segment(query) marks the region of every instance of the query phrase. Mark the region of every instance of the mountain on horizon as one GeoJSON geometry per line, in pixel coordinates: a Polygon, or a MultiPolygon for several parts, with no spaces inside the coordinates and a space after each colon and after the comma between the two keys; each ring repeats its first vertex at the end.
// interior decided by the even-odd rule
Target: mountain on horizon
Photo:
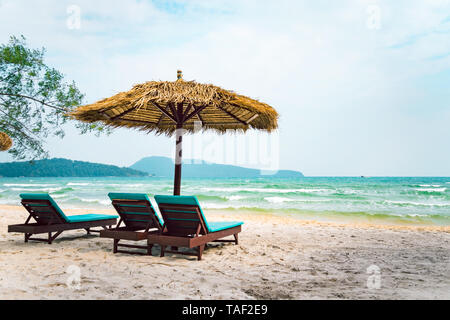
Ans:
{"type": "MultiPolygon", "coordinates": [[[[255,178],[263,177],[284,178],[299,178],[304,176],[301,172],[288,170],[280,170],[272,175],[262,175],[260,169],[253,169],[231,165],[218,164],[201,161],[183,160],[182,175],[183,178],[255,178]]],[[[160,177],[173,177],[174,173],[174,162],[171,158],[156,156],[152,156],[141,159],[130,167],[130,168],[148,173],[160,177]]]]}
{"type": "MultiPolygon", "coordinates": [[[[0,163],[0,177],[138,177],[151,176],[173,178],[174,170],[174,162],[171,158],[165,157],[152,156],[141,159],[130,167],[119,167],[117,166],[58,158],[41,160],[0,163]]],[[[281,170],[272,175],[263,175],[260,170],[236,166],[211,163],[203,161],[184,160],[183,165],[182,174],[183,178],[258,178],[263,177],[272,178],[299,178],[304,176],[301,172],[286,170],[281,170]]]]}
{"type": "Polygon", "coordinates": [[[147,173],[129,168],[121,168],[117,166],[94,163],[57,158],[53,159],[37,160],[32,162],[28,161],[3,163],[0,163],[0,177],[133,177],[148,176],[147,173]]]}

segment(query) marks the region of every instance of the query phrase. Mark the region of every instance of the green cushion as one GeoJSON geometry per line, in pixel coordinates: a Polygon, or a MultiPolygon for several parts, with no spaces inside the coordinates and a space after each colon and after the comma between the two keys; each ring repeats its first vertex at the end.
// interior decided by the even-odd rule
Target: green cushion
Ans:
{"type": "Polygon", "coordinates": [[[197,198],[194,196],[173,196],[159,195],[155,195],[155,200],[159,205],[160,203],[169,204],[190,205],[198,207],[202,216],[206,226],[209,232],[215,232],[226,229],[227,229],[244,224],[241,222],[216,222],[208,223],[200,205],[197,198]]]}
{"type": "Polygon", "coordinates": [[[28,200],[48,200],[55,209],[65,221],[69,222],[68,218],[59,207],[57,204],[49,194],[45,193],[41,193],[39,194],[20,194],[21,199],[28,200]]]}
{"type": "Polygon", "coordinates": [[[209,231],[211,232],[215,232],[231,228],[239,226],[243,224],[243,222],[210,222],[209,225],[209,231]]]}
{"type": "Polygon", "coordinates": [[[94,214],[76,215],[72,216],[66,216],[53,199],[49,194],[20,194],[20,198],[27,200],[48,200],[58,213],[63,217],[65,221],[69,223],[80,222],[94,221],[99,220],[116,219],[117,216],[108,215],[94,214]]]}
{"type": "MultiPolygon", "coordinates": [[[[108,196],[111,200],[145,200],[149,202],[151,207],[153,208],[153,207],[149,198],[146,194],[134,193],[109,193],[108,196]]],[[[159,221],[162,227],[163,221],[160,216],[156,213],[156,210],[154,210],[155,214],[159,221]]],[[[139,214],[146,215],[145,213],[132,213],[135,214],[139,214]]]]}
{"type": "Polygon", "coordinates": [[[92,214],[85,214],[83,215],[77,215],[69,216],[67,217],[70,223],[81,222],[95,221],[102,220],[115,219],[118,217],[113,215],[92,214]]]}
{"type": "Polygon", "coordinates": [[[150,202],[150,200],[146,194],[136,193],[109,193],[108,195],[111,200],[146,200],[150,202]]]}

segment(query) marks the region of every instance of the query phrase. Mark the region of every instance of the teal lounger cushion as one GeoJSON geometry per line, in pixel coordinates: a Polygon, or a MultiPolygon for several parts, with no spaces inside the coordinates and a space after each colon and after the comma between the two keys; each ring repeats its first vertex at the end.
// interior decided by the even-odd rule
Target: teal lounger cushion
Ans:
{"type": "Polygon", "coordinates": [[[115,219],[118,217],[112,215],[90,214],[80,215],[66,216],[53,199],[49,194],[42,193],[40,194],[20,194],[21,199],[30,200],[48,200],[64,220],[69,223],[80,222],[95,221],[100,220],[115,219]]]}
{"type": "Polygon", "coordinates": [[[243,222],[239,222],[232,221],[228,222],[209,222],[208,227],[210,232],[215,232],[231,228],[239,226],[243,224],[243,222]]]}
{"type": "Polygon", "coordinates": [[[57,204],[49,194],[45,193],[40,193],[42,194],[20,194],[21,199],[28,200],[48,200],[60,215],[62,217],[68,222],[69,222],[68,218],[67,217],[59,207],[57,204]]]}
{"type": "MultiPolygon", "coordinates": [[[[149,198],[146,194],[134,193],[109,193],[108,195],[111,200],[145,200],[149,202],[151,207],[153,208],[153,207],[149,198]]],[[[155,214],[159,221],[162,226],[163,222],[161,218],[156,212],[154,209],[155,213],[155,214]]],[[[136,205],[129,205],[127,206],[134,207],[144,207],[146,206],[136,205]]],[[[136,212],[135,214],[144,214],[142,213],[136,212]]],[[[131,213],[133,212],[129,212],[127,213],[131,213]]]]}
{"type": "Polygon", "coordinates": [[[85,214],[83,215],[78,215],[68,216],[67,218],[69,223],[81,222],[96,221],[100,220],[115,219],[118,217],[113,215],[92,214],[85,214]]]}
{"type": "Polygon", "coordinates": [[[175,196],[155,195],[155,200],[159,205],[159,203],[172,204],[189,205],[198,206],[204,221],[209,232],[215,232],[235,227],[239,226],[243,224],[243,222],[212,222],[208,223],[206,219],[198,200],[195,196],[175,196]]]}
{"type": "Polygon", "coordinates": [[[111,200],[146,200],[150,202],[150,200],[146,194],[136,193],[109,193],[108,195],[111,200]]]}

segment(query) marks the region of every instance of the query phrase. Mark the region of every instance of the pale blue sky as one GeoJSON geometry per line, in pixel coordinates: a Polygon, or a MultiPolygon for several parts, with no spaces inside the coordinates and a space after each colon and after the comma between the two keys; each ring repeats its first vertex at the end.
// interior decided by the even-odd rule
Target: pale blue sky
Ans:
{"type": "MultiPolygon", "coordinates": [[[[150,80],[175,80],[178,67],[182,69],[186,79],[215,84],[261,100],[274,106],[280,114],[279,147],[279,168],[301,170],[307,175],[327,175],[450,176],[450,0],[414,0],[392,1],[371,0],[325,1],[202,1],[198,0],[180,1],[103,1],[0,0],[0,42],[5,43],[11,35],[26,35],[31,46],[48,48],[47,62],[62,71],[68,79],[75,80],[85,95],[87,104],[128,89],[134,84],[150,80]],[[81,10],[81,29],[70,29],[66,26],[68,5],[77,5],[81,10]]],[[[157,137],[129,130],[119,130],[107,137],[80,136],[69,126],[65,140],[48,140],[48,148],[52,157],[61,157],[127,166],[144,156],[153,155],[173,156],[173,141],[165,137],[157,137]]],[[[205,153],[205,160],[215,160],[214,155],[205,153]]],[[[11,160],[6,154],[0,154],[0,161],[11,160]]],[[[210,142],[218,138],[210,134],[210,142]]]]}

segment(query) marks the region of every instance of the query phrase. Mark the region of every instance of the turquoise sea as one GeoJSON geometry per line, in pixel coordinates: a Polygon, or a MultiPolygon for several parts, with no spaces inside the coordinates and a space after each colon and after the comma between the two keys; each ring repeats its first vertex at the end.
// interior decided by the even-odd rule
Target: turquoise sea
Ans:
{"type": "MultiPolygon", "coordinates": [[[[407,178],[388,178],[313,177],[296,179],[274,179],[270,178],[252,179],[184,179],[182,185],[182,195],[197,195],[204,209],[217,210],[231,214],[238,212],[252,212],[262,214],[287,215],[303,219],[318,220],[326,220],[397,223],[419,225],[450,225],[450,177],[424,178],[415,177],[407,178]]],[[[0,204],[19,205],[19,193],[49,192],[63,208],[85,208],[90,210],[111,208],[107,193],[112,192],[148,193],[150,197],[156,194],[171,194],[173,181],[169,179],[147,177],[143,178],[0,178],[0,204]]]]}

